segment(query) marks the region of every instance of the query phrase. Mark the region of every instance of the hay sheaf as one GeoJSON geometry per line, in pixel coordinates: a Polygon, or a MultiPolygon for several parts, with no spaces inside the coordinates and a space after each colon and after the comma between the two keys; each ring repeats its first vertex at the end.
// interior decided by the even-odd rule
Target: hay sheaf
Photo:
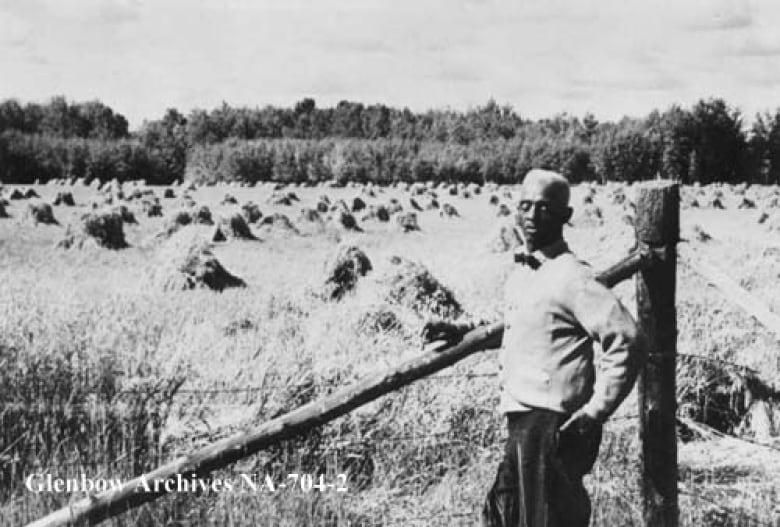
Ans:
{"type": "Polygon", "coordinates": [[[213,253],[211,243],[198,237],[181,233],[169,240],[159,253],[158,260],[151,272],[151,285],[155,288],[164,291],[180,291],[198,289],[208,289],[221,292],[228,288],[241,287],[246,287],[246,282],[225,269],[213,253]]]}
{"type": "Polygon", "coordinates": [[[712,240],[712,236],[706,231],[698,224],[693,224],[693,234],[696,240],[703,242],[707,242],[712,240]]]}
{"type": "Polygon", "coordinates": [[[239,213],[235,213],[227,217],[222,217],[219,222],[212,235],[212,241],[225,241],[230,239],[247,240],[257,240],[257,238],[252,232],[243,215],[239,213]]]}
{"type": "Polygon", "coordinates": [[[573,216],[572,222],[575,227],[581,227],[585,228],[602,226],[604,222],[603,214],[601,208],[595,205],[589,204],[591,205],[584,205],[576,209],[573,216]]]}
{"type": "Polygon", "coordinates": [[[366,214],[363,215],[362,220],[363,221],[371,220],[375,219],[380,221],[385,222],[389,221],[390,217],[390,213],[387,207],[383,205],[370,205],[367,210],[366,214]]]}
{"type": "Polygon", "coordinates": [[[408,190],[414,195],[422,195],[426,192],[427,188],[424,184],[420,183],[414,183],[408,190]]]}
{"type": "Polygon", "coordinates": [[[388,222],[390,219],[391,212],[389,208],[383,205],[379,205],[376,209],[376,218],[380,221],[384,222],[388,222]]]}
{"type": "Polygon", "coordinates": [[[440,215],[443,217],[458,217],[460,216],[456,208],[452,205],[448,203],[444,203],[441,210],[440,215]]]}
{"type": "Polygon", "coordinates": [[[133,213],[129,209],[126,205],[119,205],[111,209],[121,217],[124,223],[134,224],[138,223],[133,213]]]}
{"type": "Polygon", "coordinates": [[[612,193],[610,197],[611,203],[617,205],[621,205],[625,202],[627,198],[625,193],[622,188],[616,188],[612,193]]]}
{"type": "Polygon", "coordinates": [[[344,200],[340,199],[330,205],[329,210],[332,212],[351,212],[349,207],[344,200]]]}
{"type": "Polygon", "coordinates": [[[162,231],[155,236],[160,237],[167,238],[184,226],[192,224],[209,225],[214,225],[210,209],[207,206],[203,205],[198,207],[178,209],[172,212],[162,231]]]}
{"type": "Polygon", "coordinates": [[[56,206],[62,205],[67,206],[75,206],[75,201],[71,192],[58,192],[55,197],[53,201],[53,205],[56,206]]]}
{"type": "Polygon", "coordinates": [[[362,232],[362,229],[358,225],[356,218],[349,211],[340,210],[336,212],[334,218],[335,222],[341,227],[346,230],[354,231],[358,232],[362,232]]]}
{"type": "Polygon", "coordinates": [[[256,203],[250,201],[242,205],[241,209],[243,214],[245,218],[248,223],[254,223],[261,219],[263,215],[256,203]]]}
{"type": "Polygon", "coordinates": [[[292,199],[288,195],[272,194],[269,198],[268,202],[273,205],[292,206],[292,199]]]}
{"type": "MultiPolygon", "coordinates": [[[[706,362],[693,357],[683,357],[678,367],[677,376],[677,392],[678,408],[681,415],[727,434],[746,434],[758,437],[772,435],[775,431],[771,422],[761,422],[755,419],[757,409],[767,404],[777,404],[780,400],[780,391],[760,377],[760,372],[726,362],[706,362]]],[[[683,440],[689,439],[684,433],[683,440]]]]}
{"type": "Polygon", "coordinates": [[[322,219],[318,211],[311,208],[305,207],[301,209],[299,216],[299,221],[310,223],[322,223],[322,219]]]}
{"type": "Polygon", "coordinates": [[[497,225],[494,229],[493,235],[489,238],[488,249],[492,252],[505,252],[512,251],[524,245],[520,231],[515,221],[505,221],[497,225]]]}
{"type": "Polygon", "coordinates": [[[351,211],[353,212],[357,212],[365,209],[366,208],[366,204],[364,200],[363,201],[360,197],[356,197],[352,199],[352,204],[351,211]]]}
{"type": "Polygon", "coordinates": [[[213,225],[214,223],[210,209],[205,205],[196,206],[191,210],[192,222],[197,224],[208,225],[213,225]]]}
{"type": "Polygon", "coordinates": [[[395,256],[391,258],[389,269],[379,281],[386,287],[386,300],[390,303],[394,303],[410,308],[423,317],[432,315],[447,318],[456,318],[464,313],[462,307],[450,289],[445,286],[431,274],[429,270],[420,263],[395,256]]]}
{"type": "Polygon", "coordinates": [[[188,208],[186,209],[197,207],[197,202],[190,196],[185,194],[179,197],[178,203],[178,207],[183,208],[188,208]]]}
{"type": "Polygon", "coordinates": [[[391,215],[398,213],[403,212],[404,208],[403,207],[399,202],[392,200],[391,200],[387,207],[388,213],[391,215]]]}
{"type": "Polygon", "coordinates": [[[144,200],[142,203],[142,210],[144,214],[148,217],[158,217],[163,216],[163,209],[161,204],[157,201],[152,201],[152,202],[144,200]]]}
{"type": "Polygon", "coordinates": [[[292,222],[287,215],[280,213],[274,213],[263,218],[260,225],[268,232],[275,232],[285,234],[299,234],[299,231],[292,222]]]}
{"type": "Polygon", "coordinates": [[[759,216],[757,222],[762,225],[771,232],[780,231],[780,213],[774,212],[769,213],[767,212],[762,212],[759,216]]]}
{"type": "Polygon", "coordinates": [[[356,325],[358,330],[367,333],[387,333],[402,332],[405,328],[402,320],[395,312],[386,305],[382,305],[364,312],[358,317],[356,325]]]}
{"type": "Polygon", "coordinates": [[[364,276],[373,269],[371,262],[365,253],[356,246],[341,246],[333,257],[325,265],[324,297],[333,300],[339,300],[348,292],[354,290],[360,278],[364,276]]]}
{"type": "Polygon", "coordinates": [[[418,222],[416,213],[412,212],[408,212],[403,214],[399,214],[396,219],[397,219],[397,223],[402,232],[420,231],[419,223],[418,222]]]}
{"type": "Polygon", "coordinates": [[[64,238],[57,243],[57,247],[66,248],[83,248],[88,245],[117,250],[128,247],[123,230],[123,221],[121,216],[118,212],[110,210],[88,212],[82,215],[77,225],[68,225],[64,238]]]}
{"type": "Polygon", "coordinates": [[[58,225],[59,223],[54,216],[52,207],[50,204],[42,202],[35,203],[29,203],[25,213],[25,217],[36,225],[40,223],[43,224],[49,224],[58,225]]]}
{"type": "Polygon", "coordinates": [[[743,197],[742,201],[739,204],[737,208],[740,209],[755,209],[756,207],[756,202],[746,197],[743,197]]]}

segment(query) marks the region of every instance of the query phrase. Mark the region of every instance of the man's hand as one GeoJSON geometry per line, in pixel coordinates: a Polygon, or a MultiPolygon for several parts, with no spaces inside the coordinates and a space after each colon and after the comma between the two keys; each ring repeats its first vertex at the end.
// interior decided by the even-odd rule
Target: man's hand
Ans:
{"type": "Polygon", "coordinates": [[[586,435],[593,431],[595,427],[599,425],[599,421],[581,409],[570,416],[570,418],[559,428],[560,432],[570,430],[579,435],[586,435]]]}
{"type": "Polygon", "coordinates": [[[463,336],[470,328],[463,324],[435,320],[426,322],[421,332],[421,336],[425,344],[436,341],[444,341],[449,344],[453,344],[459,342],[463,336]]]}

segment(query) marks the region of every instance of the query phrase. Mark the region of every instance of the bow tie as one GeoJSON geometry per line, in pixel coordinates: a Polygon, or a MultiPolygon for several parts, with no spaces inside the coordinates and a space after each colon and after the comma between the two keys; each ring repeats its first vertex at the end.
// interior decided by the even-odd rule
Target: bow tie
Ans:
{"type": "Polygon", "coordinates": [[[524,252],[518,252],[514,254],[514,259],[516,263],[519,263],[527,266],[534,270],[538,269],[541,265],[541,263],[538,258],[537,258],[531,254],[524,252]]]}

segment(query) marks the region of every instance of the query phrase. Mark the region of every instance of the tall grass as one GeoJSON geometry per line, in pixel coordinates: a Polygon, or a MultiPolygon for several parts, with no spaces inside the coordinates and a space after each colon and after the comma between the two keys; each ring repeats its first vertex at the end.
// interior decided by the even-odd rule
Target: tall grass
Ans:
{"type": "MultiPolygon", "coordinates": [[[[217,247],[216,255],[227,268],[247,281],[248,289],[217,294],[205,291],[166,293],[142,287],[155,248],[141,244],[158,225],[151,220],[127,231],[131,247],[118,253],[97,250],[66,254],[50,248],[59,231],[0,225],[5,252],[0,257],[0,427],[0,524],[22,524],[66,504],[70,495],[32,494],[22,487],[25,474],[44,469],[58,475],[129,477],[248,426],[257,425],[420,352],[419,329],[434,307],[400,301],[390,290],[394,254],[422,262],[450,290],[466,312],[487,319],[501,316],[502,284],[508,270],[507,256],[486,251],[484,233],[495,219],[484,195],[480,200],[453,198],[465,219],[452,221],[431,213],[421,214],[422,233],[401,234],[384,225],[366,225],[366,231],[346,239],[364,249],[375,267],[342,302],[325,301],[317,292],[323,285],[323,264],[338,247],[327,237],[265,237],[261,243],[228,242],[217,247]]],[[[214,477],[237,477],[241,473],[268,473],[278,482],[290,472],[348,476],[348,492],[310,492],[173,494],[109,521],[112,525],[477,525],[484,494],[492,483],[504,439],[503,418],[496,414],[495,355],[492,351],[470,358],[432,378],[423,379],[291,441],[284,442],[217,472],[214,477]]],[[[708,442],[681,443],[681,483],[701,498],[680,497],[684,525],[746,525],[749,517],[770,518],[778,495],[768,455],[764,467],[706,459],[708,442]]],[[[599,461],[586,482],[594,504],[593,525],[640,525],[639,449],[635,402],[631,397],[606,428],[599,461]]],[[[727,360],[768,353],[758,327],[749,327],[683,271],[680,288],[680,351],[704,351],[727,360]]],[[[613,261],[631,247],[631,232],[607,226],[569,231],[573,248],[598,269],[613,261]]],[[[681,363],[677,386],[688,390],[705,373],[681,363]]],[[[199,190],[194,197],[215,207],[226,189],[199,190]]],[[[270,189],[231,189],[261,204],[270,189]]],[[[616,289],[628,306],[633,303],[630,283],[616,289]]],[[[313,201],[321,191],[299,189],[303,202],[313,201]]],[[[705,403],[681,390],[681,398],[702,407],[705,403]]],[[[333,193],[346,199],[354,189],[339,189],[333,193]]],[[[619,213],[605,208],[608,220],[619,213]]]]}

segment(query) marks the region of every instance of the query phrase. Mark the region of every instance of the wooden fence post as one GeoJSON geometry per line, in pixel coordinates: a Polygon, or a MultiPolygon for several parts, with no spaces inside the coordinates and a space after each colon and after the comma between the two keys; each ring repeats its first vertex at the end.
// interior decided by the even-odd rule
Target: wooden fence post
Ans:
{"type": "Polygon", "coordinates": [[[675,299],[676,281],[676,246],[679,236],[679,185],[668,181],[658,180],[638,185],[636,197],[636,235],[639,245],[655,252],[652,261],[636,275],[636,291],[639,323],[647,338],[649,355],[648,362],[639,379],[639,403],[643,500],[644,525],[656,527],[677,527],[679,514],[677,484],[678,476],[676,430],[676,343],[677,333],[675,299]]]}

